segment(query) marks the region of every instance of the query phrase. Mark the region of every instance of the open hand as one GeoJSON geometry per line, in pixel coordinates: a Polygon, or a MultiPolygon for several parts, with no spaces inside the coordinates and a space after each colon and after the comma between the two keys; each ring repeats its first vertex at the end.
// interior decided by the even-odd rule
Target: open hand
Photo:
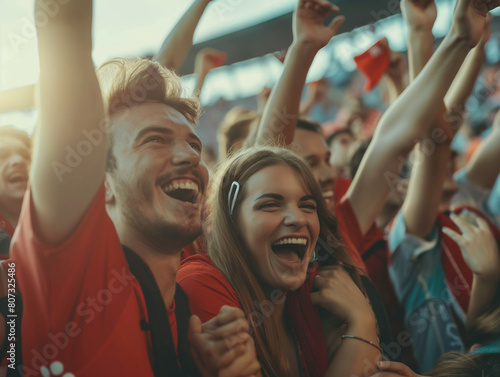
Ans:
{"type": "Polygon", "coordinates": [[[309,43],[319,49],[327,45],[333,36],[335,36],[345,20],[344,16],[337,16],[326,27],[324,24],[325,19],[329,14],[338,12],[340,8],[324,0],[300,0],[297,8],[294,13],[293,26],[294,42],[302,42],[309,43]]]}
{"type": "Polygon", "coordinates": [[[469,222],[462,216],[452,215],[451,217],[454,222],[459,228],[462,234],[455,232],[448,228],[443,228],[443,232],[455,241],[460,248],[465,261],[475,275],[490,281],[498,281],[500,273],[500,255],[497,243],[489,228],[487,222],[483,219],[473,214],[468,214],[469,222]],[[477,226],[469,223],[474,221],[477,223],[477,226]]]}

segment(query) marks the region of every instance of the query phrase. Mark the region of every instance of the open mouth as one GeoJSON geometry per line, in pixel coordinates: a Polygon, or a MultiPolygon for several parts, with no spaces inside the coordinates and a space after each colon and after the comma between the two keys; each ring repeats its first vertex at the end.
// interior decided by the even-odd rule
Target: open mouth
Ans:
{"type": "Polygon", "coordinates": [[[307,244],[308,242],[306,238],[284,238],[275,242],[271,247],[272,251],[275,253],[278,258],[290,262],[302,262],[307,250],[307,244]]]}
{"type": "Polygon", "coordinates": [[[7,181],[12,184],[23,183],[27,183],[28,179],[27,175],[23,174],[13,174],[8,177],[7,181]]]}
{"type": "Polygon", "coordinates": [[[334,191],[332,190],[326,190],[328,191],[323,191],[323,195],[324,199],[328,201],[328,200],[332,200],[334,195],[334,191]]]}
{"type": "Polygon", "coordinates": [[[197,200],[198,196],[199,190],[198,184],[190,180],[174,180],[167,185],[163,187],[163,190],[168,196],[180,201],[195,204],[197,200]]]}

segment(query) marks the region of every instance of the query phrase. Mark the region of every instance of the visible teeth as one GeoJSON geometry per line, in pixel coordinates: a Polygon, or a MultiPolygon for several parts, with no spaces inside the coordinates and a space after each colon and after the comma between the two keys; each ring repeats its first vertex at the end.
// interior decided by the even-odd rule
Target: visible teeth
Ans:
{"type": "Polygon", "coordinates": [[[323,197],[326,198],[333,197],[334,193],[331,189],[330,191],[323,192],[323,197]]]}
{"type": "Polygon", "coordinates": [[[197,194],[199,190],[198,186],[195,182],[191,181],[178,180],[172,182],[168,185],[162,189],[166,192],[164,193],[169,193],[175,190],[182,189],[191,190],[195,192],[197,194]]]}
{"type": "Polygon", "coordinates": [[[297,244],[300,245],[307,245],[307,239],[305,238],[284,238],[286,239],[282,239],[274,243],[274,245],[297,244]]]}

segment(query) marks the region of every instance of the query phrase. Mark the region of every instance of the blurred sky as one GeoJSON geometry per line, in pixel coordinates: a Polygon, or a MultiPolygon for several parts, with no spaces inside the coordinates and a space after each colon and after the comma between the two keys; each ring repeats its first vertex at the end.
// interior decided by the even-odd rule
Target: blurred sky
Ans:
{"type": "MultiPolygon", "coordinates": [[[[109,59],[118,56],[137,56],[157,51],[166,35],[194,0],[145,0],[137,1],[115,0],[94,0],[95,7],[94,30],[94,64],[99,65],[109,59]]],[[[37,79],[38,73],[36,42],[33,26],[33,0],[0,0],[0,90],[34,83],[37,79]]],[[[195,44],[275,17],[293,10],[296,0],[218,0],[210,4],[201,21],[195,35],[195,44]]]]}
{"type": "MultiPolygon", "coordinates": [[[[129,57],[142,56],[156,52],[169,32],[194,0],[94,0],[95,15],[94,20],[94,61],[97,66],[116,56],[129,57]]],[[[35,83],[38,78],[38,62],[35,30],[33,24],[33,0],[0,0],[0,91],[35,83]]],[[[330,44],[319,52],[308,75],[308,82],[323,77],[331,77],[340,66],[341,71],[349,72],[355,69],[353,57],[365,50],[381,37],[387,37],[391,48],[397,51],[406,51],[406,35],[404,22],[399,14],[334,38],[330,44]]],[[[281,74],[282,66],[271,54],[213,70],[207,78],[200,100],[204,106],[213,104],[221,98],[229,101],[254,96],[266,86],[272,87],[281,74]]],[[[260,23],[292,11],[299,0],[213,0],[204,14],[195,34],[194,44],[260,23]]],[[[13,124],[31,133],[36,121],[37,114],[35,109],[0,114],[0,124],[13,124]]],[[[449,29],[455,0],[436,0],[438,7],[438,18],[433,30],[436,37],[443,37],[449,29]]],[[[182,78],[187,88],[193,88],[195,79],[192,75],[182,78]]]]}

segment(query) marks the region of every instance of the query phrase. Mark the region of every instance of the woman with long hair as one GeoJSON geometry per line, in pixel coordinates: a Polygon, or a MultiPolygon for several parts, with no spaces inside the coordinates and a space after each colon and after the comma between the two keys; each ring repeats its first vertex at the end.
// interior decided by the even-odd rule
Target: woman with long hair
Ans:
{"type": "MultiPolygon", "coordinates": [[[[279,148],[264,147],[245,150],[229,159],[220,167],[211,191],[209,202],[211,232],[208,236],[208,256],[194,256],[184,260],[178,273],[178,282],[188,295],[192,312],[204,322],[215,316],[223,305],[236,306],[243,310],[250,324],[250,328],[264,376],[361,376],[380,358],[381,350],[378,342],[375,318],[369,303],[363,294],[359,276],[350,257],[338,240],[336,218],[328,211],[319,186],[305,161],[289,150],[279,148]],[[331,267],[319,269],[321,265],[331,267]]],[[[232,340],[228,337],[228,347],[232,340]]]]}

